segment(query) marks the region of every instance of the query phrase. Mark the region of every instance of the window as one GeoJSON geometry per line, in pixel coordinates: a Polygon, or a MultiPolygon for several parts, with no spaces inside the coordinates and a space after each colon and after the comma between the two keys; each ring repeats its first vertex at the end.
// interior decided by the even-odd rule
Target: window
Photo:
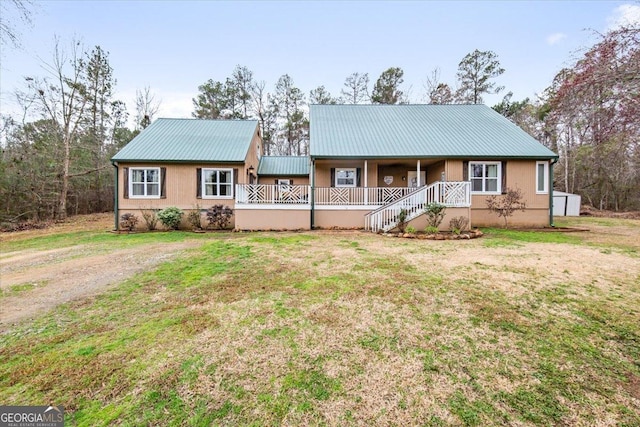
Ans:
{"type": "Polygon", "coordinates": [[[472,189],[472,193],[500,194],[501,190],[501,162],[469,162],[469,175],[472,189]]]}
{"type": "Polygon", "coordinates": [[[290,191],[291,181],[290,179],[277,179],[277,185],[279,186],[279,190],[282,191],[290,191]]]}
{"type": "Polygon", "coordinates": [[[344,169],[335,169],[335,187],[356,187],[356,168],[346,168],[344,169]]]}
{"type": "Polygon", "coordinates": [[[538,161],[540,162],[536,162],[536,194],[547,194],[549,190],[548,179],[548,166],[549,166],[548,162],[538,161]]]}
{"type": "Polygon", "coordinates": [[[202,178],[203,198],[233,198],[233,173],[232,169],[202,169],[202,178]]]}
{"type": "Polygon", "coordinates": [[[160,168],[129,168],[129,195],[133,198],[160,198],[160,168]]]}

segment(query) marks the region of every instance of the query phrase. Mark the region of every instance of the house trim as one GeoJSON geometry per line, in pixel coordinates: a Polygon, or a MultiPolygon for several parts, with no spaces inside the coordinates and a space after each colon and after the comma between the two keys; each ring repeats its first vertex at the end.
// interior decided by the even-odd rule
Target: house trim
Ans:
{"type": "Polygon", "coordinates": [[[237,204],[236,202],[235,207],[236,210],[306,210],[311,210],[311,204],[237,204]]]}
{"type": "Polygon", "coordinates": [[[362,210],[371,211],[379,208],[383,205],[315,205],[314,208],[316,210],[362,210]]]}

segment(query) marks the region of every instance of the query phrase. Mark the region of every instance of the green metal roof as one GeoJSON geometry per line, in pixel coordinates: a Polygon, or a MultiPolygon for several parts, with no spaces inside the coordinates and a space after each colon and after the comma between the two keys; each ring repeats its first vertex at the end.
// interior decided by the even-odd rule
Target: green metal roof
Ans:
{"type": "Polygon", "coordinates": [[[310,160],[308,156],[263,156],[260,160],[257,173],[259,175],[286,176],[309,175],[310,167],[310,160]]]}
{"type": "Polygon", "coordinates": [[[558,156],[513,123],[486,105],[311,105],[310,110],[310,154],[312,158],[338,158],[342,157],[375,158],[428,157],[479,158],[529,158],[550,159],[558,156]]]}
{"type": "Polygon", "coordinates": [[[170,119],[162,118],[157,120],[139,134],[112,158],[113,161],[158,161],[181,162],[201,161],[206,162],[243,162],[247,154],[258,123],[254,120],[212,120],[190,119],[170,119]]]}

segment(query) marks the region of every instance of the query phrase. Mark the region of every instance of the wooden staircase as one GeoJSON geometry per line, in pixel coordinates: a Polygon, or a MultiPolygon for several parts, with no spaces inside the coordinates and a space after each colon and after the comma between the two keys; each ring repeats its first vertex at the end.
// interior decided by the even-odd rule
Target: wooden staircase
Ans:
{"type": "Polygon", "coordinates": [[[365,229],[374,232],[387,232],[396,227],[398,223],[397,218],[403,208],[407,214],[405,221],[409,221],[425,213],[427,205],[436,202],[444,205],[448,207],[468,207],[471,205],[470,182],[466,181],[460,182],[436,182],[424,187],[418,189],[370,212],[365,215],[365,229]]]}

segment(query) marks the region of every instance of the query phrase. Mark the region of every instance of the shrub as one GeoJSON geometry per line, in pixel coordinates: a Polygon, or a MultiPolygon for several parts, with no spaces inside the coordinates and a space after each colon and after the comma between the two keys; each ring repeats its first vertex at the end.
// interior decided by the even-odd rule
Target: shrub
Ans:
{"type": "Polygon", "coordinates": [[[428,227],[432,227],[437,230],[442,222],[445,216],[446,206],[436,202],[432,202],[427,205],[425,212],[427,217],[427,221],[428,227]]]}
{"type": "Polygon", "coordinates": [[[495,213],[500,217],[504,217],[504,229],[508,228],[508,218],[512,216],[516,210],[525,211],[526,203],[522,200],[524,196],[519,188],[512,189],[506,186],[505,190],[505,194],[501,196],[491,196],[487,198],[486,203],[489,211],[495,213]]]}
{"type": "Polygon", "coordinates": [[[429,235],[437,234],[439,231],[438,227],[430,226],[430,225],[425,228],[425,233],[429,235]]]}
{"type": "Polygon", "coordinates": [[[145,222],[147,229],[150,231],[156,230],[157,226],[158,219],[157,214],[157,210],[153,209],[141,209],[141,214],[145,222]]]}
{"type": "Polygon", "coordinates": [[[215,229],[223,229],[227,228],[230,222],[233,215],[233,210],[228,206],[219,204],[221,205],[215,205],[208,209],[206,214],[209,225],[215,229]]]}
{"type": "Polygon", "coordinates": [[[129,231],[133,231],[135,228],[138,222],[139,221],[137,216],[131,213],[126,213],[122,215],[121,215],[119,224],[121,229],[123,229],[129,231]]]}
{"type": "Polygon", "coordinates": [[[410,225],[406,227],[406,232],[410,234],[415,234],[417,230],[416,229],[416,228],[410,225]]]}
{"type": "Polygon", "coordinates": [[[167,208],[160,210],[157,214],[158,219],[162,222],[162,224],[171,229],[177,230],[179,228],[183,215],[183,211],[176,207],[167,207],[167,208]]]}
{"type": "Polygon", "coordinates": [[[187,216],[187,219],[189,223],[195,230],[202,229],[202,224],[201,209],[200,205],[196,205],[193,210],[190,211],[187,216]]]}
{"type": "Polygon", "coordinates": [[[467,228],[469,221],[467,217],[463,216],[459,216],[451,219],[449,225],[450,225],[450,229],[453,233],[458,235],[462,233],[461,232],[467,228]]]}
{"type": "Polygon", "coordinates": [[[404,234],[407,223],[407,219],[408,213],[406,209],[401,209],[398,214],[396,218],[397,223],[397,227],[402,234],[403,232],[404,234]]]}

